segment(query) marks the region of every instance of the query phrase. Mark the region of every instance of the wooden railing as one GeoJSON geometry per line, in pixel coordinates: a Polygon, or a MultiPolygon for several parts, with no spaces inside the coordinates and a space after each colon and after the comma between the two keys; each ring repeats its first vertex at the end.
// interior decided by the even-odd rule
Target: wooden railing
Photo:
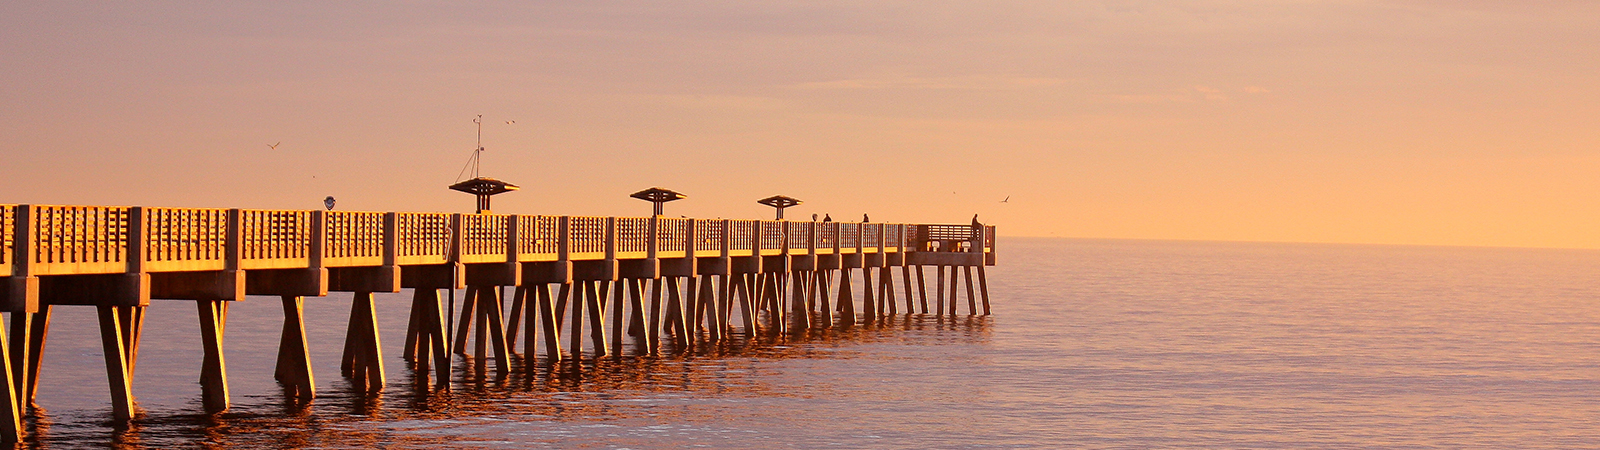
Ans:
{"type": "Polygon", "coordinates": [[[13,272],[13,255],[16,251],[15,246],[15,205],[0,205],[0,276],[11,276],[13,272]]]}
{"type": "Polygon", "coordinates": [[[723,249],[727,220],[696,220],[693,225],[695,230],[695,241],[694,248],[696,256],[720,256],[723,249]]]}
{"type": "Polygon", "coordinates": [[[811,236],[812,227],[817,223],[809,222],[779,222],[787,229],[786,234],[788,236],[787,247],[790,254],[795,254],[799,255],[810,254],[811,236]]]}
{"type": "Polygon", "coordinates": [[[454,260],[453,250],[454,228],[452,215],[440,213],[395,213],[396,217],[395,223],[397,244],[395,263],[401,265],[443,264],[454,260]]]}
{"type": "Polygon", "coordinates": [[[775,221],[759,221],[760,233],[760,241],[761,255],[777,255],[782,254],[785,247],[785,231],[781,222],[775,221]]]}
{"type": "Polygon", "coordinates": [[[650,218],[615,218],[616,234],[615,250],[617,254],[617,258],[630,259],[644,258],[649,251],[650,237],[650,218]]]}
{"type": "Polygon", "coordinates": [[[385,228],[385,214],[377,212],[326,212],[324,218],[324,237],[323,263],[325,267],[369,266],[382,265],[384,256],[385,228]]]}
{"type": "Polygon", "coordinates": [[[996,228],[987,225],[980,231],[969,225],[934,225],[831,223],[714,219],[600,217],[384,212],[247,210],[37,205],[0,205],[0,276],[88,274],[407,265],[621,259],[698,257],[916,252],[977,252],[993,252],[996,228]]]}
{"type": "Polygon", "coordinates": [[[460,215],[461,253],[458,259],[464,263],[490,263],[507,262],[508,252],[510,244],[510,221],[513,216],[485,214],[460,215]]]}
{"type": "MultiPolygon", "coordinates": [[[[675,218],[656,218],[657,228],[656,233],[658,257],[665,258],[674,258],[685,257],[689,248],[688,235],[691,225],[691,219],[675,218]]],[[[697,235],[697,240],[705,238],[697,235]]]]}
{"type": "Polygon", "coordinates": [[[758,231],[759,225],[759,221],[733,221],[729,238],[730,239],[729,246],[731,256],[751,256],[753,247],[758,231]]]}

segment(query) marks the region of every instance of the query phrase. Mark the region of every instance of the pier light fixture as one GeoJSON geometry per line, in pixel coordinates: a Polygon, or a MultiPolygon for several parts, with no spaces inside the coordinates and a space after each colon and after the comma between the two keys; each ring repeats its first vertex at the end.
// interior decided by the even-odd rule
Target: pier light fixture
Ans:
{"type": "Polygon", "coordinates": [[[491,212],[490,201],[491,196],[507,192],[518,190],[518,186],[502,181],[486,177],[479,177],[449,185],[450,189],[472,194],[476,196],[476,213],[483,214],[491,212]]]}
{"type": "Polygon", "coordinates": [[[758,203],[776,208],[776,220],[784,220],[784,210],[785,208],[801,204],[801,200],[785,196],[779,195],[762,199],[757,201],[758,203]]]}
{"type": "Polygon", "coordinates": [[[663,204],[667,202],[678,200],[686,198],[686,195],[670,190],[657,187],[652,188],[637,192],[630,195],[631,197],[652,202],[653,204],[653,215],[658,216],[663,215],[663,204]]]}

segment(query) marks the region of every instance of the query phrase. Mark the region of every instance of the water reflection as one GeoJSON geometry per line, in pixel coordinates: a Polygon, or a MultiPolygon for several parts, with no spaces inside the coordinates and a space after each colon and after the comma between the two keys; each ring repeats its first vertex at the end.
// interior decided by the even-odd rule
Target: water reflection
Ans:
{"type": "MultiPolygon", "coordinates": [[[[680,350],[664,339],[662,356],[602,356],[575,360],[527,359],[514,354],[510,370],[503,374],[482,370],[486,362],[457,357],[449,390],[433,390],[427,373],[408,361],[389,365],[387,389],[373,394],[345,378],[324,381],[314,401],[304,402],[284,390],[235,396],[234,408],[222,414],[152,413],[141,408],[134,421],[119,429],[107,421],[82,420],[89,416],[109,417],[104,411],[74,411],[77,419],[68,427],[56,427],[50,412],[40,407],[29,421],[28,448],[99,447],[131,449],[184,447],[219,448],[390,447],[462,446],[464,424],[537,421],[626,420],[672,414],[670,405],[713,394],[753,398],[805,397],[815,394],[776,388],[762,380],[774,361],[825,358],[851,358],[850,346],[900,343],[915,333],[917,342],[981,342],[988,339],[990,318],[903,315],[889,317],[880,323],[810,330],[791,336],[762,335],[747,340],[741,333],[717,342],[701,340],[680,350]]],[[[190,411],[201,411],[198,396],[189,402],[190,411]]],[[[470,441],[491,440],[488,436],[473,436],[470,441]]],[[[633,354],[631,341],[621,354],[633,354]]],[[[250,337],[229,335],[234,340],[250,337]]]]}

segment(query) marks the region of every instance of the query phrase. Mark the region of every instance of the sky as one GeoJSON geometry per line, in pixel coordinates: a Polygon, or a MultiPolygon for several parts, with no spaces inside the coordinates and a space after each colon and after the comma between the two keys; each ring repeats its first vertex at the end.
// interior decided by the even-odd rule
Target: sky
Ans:
{"type": "Polygon", "coordinates": [[[523,187],[494,199],[495,213],[647,216],[650,206],[627,195],[657,185],[689,196],[666,206],[669,216],[770,218],[757,199],[781,194],[802,199],[790,219],[821,212],[842,220],[966,223],[974,213],[1007,236],[1600,248],[1600,1],[1099,1],[536,1],[0,2],[0,203],[315,209],[330,194],[344,210],[471,211],[472,198],[450,190],[476,145],[474,118],[482,114],[483,173],[523,187]]]}

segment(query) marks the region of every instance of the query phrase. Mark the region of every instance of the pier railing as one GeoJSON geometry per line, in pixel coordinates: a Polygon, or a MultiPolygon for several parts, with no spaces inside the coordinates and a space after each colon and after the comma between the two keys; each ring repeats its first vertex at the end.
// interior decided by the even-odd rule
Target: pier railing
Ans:
{"type": "Polygon", "coordinates": [[[33,205],[0,205],[0,276],[12,276],[25,266],[26,276],[222,270],[231,267],[248,270],[301,268],[593,260],[701,257],[923,252],[993,253],[994,226],[922,224],[809,222],[758,220],[429,213],[269,210],[33,205]]]}

